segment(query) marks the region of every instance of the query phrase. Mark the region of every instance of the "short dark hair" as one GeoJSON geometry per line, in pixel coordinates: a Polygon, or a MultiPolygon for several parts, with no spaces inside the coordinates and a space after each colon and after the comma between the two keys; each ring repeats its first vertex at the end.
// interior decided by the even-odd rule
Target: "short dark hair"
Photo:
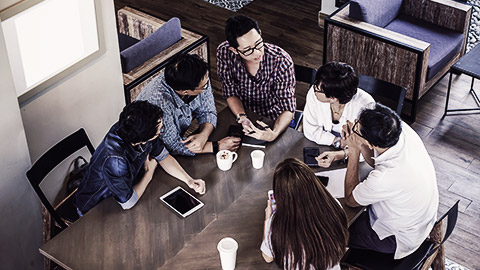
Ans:
{"type": "Polygon", "coordinates": [[[240,15],[238,16],[230,17],[226,22],[225,32],[226,38],[230,46],[234,48],[238,48],[239,44],[238,43],[237,38],[244,35],[253,29],[256,29],[258,33],[260,33],[260,29],[257,22],[251,18],[247,16],[240,15]]]}
{"type": "Polygon", "coordinates": [[[195,54],[183,54],[170,61],[165,68],[165,80],[167,84],[175,90],[191,90],[195,89],[206,75],[209,69],[209,65],[199,56],[195,54]]]}
{"type": "Polygon", "coordinates": [[[366,108],[359,114],[359,122],[361,125],[360,131],[362,136],[373,145],[378,147],[385,148],[392,147],[398,142],[402,129],[400,117],[391,109],[379,103],[376,103],[373,109],[366,108]]]}
{"type": "Polygon", "coordinates": [[[132,144],[146,142],[155,136],[158,130],[158,122],[163,118],[163,113],[160,107],[152,104],[147,101],[135,101],[124,107],[119,117],[119,123],[118,134],[126,143],[132,144]]]}
{"type": "Polygon", "coordinates": [[[325,92],[326,97],[331,98],[337,98],[341,104],[345,104],[349,102],[357,92],[357,89],[359,81],[357,75],[354,70],[350,65],[344,63],[338,62],[331,62],[324,65],[320,66],[316,74],[314,84],[318,86],[321,82],[321,89],[325,92]]]}

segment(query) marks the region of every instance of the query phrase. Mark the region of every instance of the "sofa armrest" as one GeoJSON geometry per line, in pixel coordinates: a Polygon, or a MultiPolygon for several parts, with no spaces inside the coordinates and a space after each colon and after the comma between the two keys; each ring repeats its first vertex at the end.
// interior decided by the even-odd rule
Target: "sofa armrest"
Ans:
{"type": "Polygon", "coordinates": [[[468,31],[472,9],[473,8],[469,5],[450,0],[404,0],[403,3],[401,13],[424,20],[443,27],[466,34],[468,31]]]}
{"type": "Polygon", "coordinates": [[[348,16],[348,5],[325,20],[325,32],[326,36],[324,48],[324,63],[331,61],[338,61],[345,62],[353,66],[358,74],[363,74],[383,80],[403,87],[407,90],[406,98],[412,100],[416,100],[422,95],[417,91],[424,87],[430,51],[430,44],[374,25],[353,19],[348,16]]]}
{"type": "Polygon", "coordinates": [[[127,6],[117,11],[118,31],[123,34],[139,40],[143,39],[150,35],[167,22],[160,19],[127,6]]]}

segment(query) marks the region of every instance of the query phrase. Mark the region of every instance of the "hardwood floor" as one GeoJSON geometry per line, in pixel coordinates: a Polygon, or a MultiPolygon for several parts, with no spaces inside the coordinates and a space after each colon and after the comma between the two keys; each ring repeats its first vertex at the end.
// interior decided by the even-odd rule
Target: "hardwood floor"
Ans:
{"type": "MultiPolygon", "coordinates": [[[[440,195],[439,215],[444,213],[456,200],[460,200],[460,211],[457,225],[451,237],[446,244],[446,257],[472,269],[480,269],[480,253],[478,246],[480,239],[480,115],[476,114],[442,117],[445,104],[445,98],[448,81],[447,75],[420,100],[417,120],[412,126],[422,138],[435,164],[440,195]]],[[[317,26],[317,13],[319,9],[320,1],[316,0],[293,1],[289,0],[255,0],[236,13],[223,9],[200,0],[183,0],[179,1],[159,0],[114,0],[117,9],[127,5],[146,11],[161,18],[179,17],[183,26],[210,37],[210,58],[212,81],[218,111],[226,107],[226,103],[222,97],[216,70],[215,50],[218,45],[225,40],[224,33],[224,23],[228,17],[238,14],[248,15],[258,20],[265,41],[281,46],[291,55],[295,63],[312,67],[318,67],[322,60],[323,30],[317,26]]],[[[450,100],[450,108],[475,106],[475,102],[468,93],[471,81],[470,76],[454,76],[452,92],[450,100]]],[[[296,92],[298,108],[303,108],[306,91],[304,84],[296,92]]],[[[480,94],[480,82],[476,81],[476,89],[480,94]]]]}

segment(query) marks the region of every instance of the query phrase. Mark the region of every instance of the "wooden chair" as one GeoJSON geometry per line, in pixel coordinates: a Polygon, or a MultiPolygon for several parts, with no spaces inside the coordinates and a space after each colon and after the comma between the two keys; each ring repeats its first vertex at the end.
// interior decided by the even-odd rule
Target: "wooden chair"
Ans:
{"type": "MultiPolygon", "coordinates": [[[[34,190],[42,203],[43,229],[43,241],[47,242],[53,237],[79,218],[75,207],[73,201],[76,190],[66,196],[59,204],[54,207],[47,198],[40,186],[42,182],[49,173],[61,163],[77,151],[86,147],[92,155],[95,150],[84,129],[80,128],[79,130],[60,141],[41,156],[26,173],[28,179],[34,190]]],[[[55,264],[51,265],[49,260],[45,259],[44,269],[54,269],[57,267],[55,264]]]]}
{"type": "MultiPolygon", "coordinates": [[[[127,73],[123,73],[124,87],[126,104],[133,102],[146,84],[163,72],[165,67],[171,59],[177,55],[185,53],[192,53],[197,54],[201,57],[208,63],[210,63],[209,56],[209,48],[208,37],[182,28],[181,33],[182,38],[177,42],[127,73]]],[[[167,22],[144,12],[132,8],[127,6],[117,11],[118,29],[119,33],[138,40],[142,40],[152,34],[163,25],[167,22]]]]}
{"type": "Polygon", "coordinates": [[[350,2],[325,19],[324,26],[324,50],[323,63],[338,61],[348,63],[359,73],[386,81],[405,88],[407,100],[411,101],[408,117],[411,122],[415,121],[417,109],[417,101],[447,73],[450,67],[464,54],[472,10],[471,6],[451,0],[403,0],[397,17],[385,26],[380,26],[352,18],[350,10],[353,2],[350,2]],[[454,50],[447,54],[440,56],[437,50],[433,51],[431,43],[389,29],[410,19],[417,22],[418,28],[424,27],[425,31],[431,29],[444,29],[436,33],[444,32],[446,37],[464,35],[459,50],[456,54],[454,50]],[[432,59],[435,52],[435,59],[443,59],[438,62],[432,59]]]}
{"type": "Polygon", "coordinates": [[[386,254],[368,250],[350,248],[341,260],[341,265],[348,267],[353,267],[353,269],[378,270],[427,270],[434,263],[434,269],[444,269],[444,257],[443,244],[451,234],[456,224],[458,213],[458,206],[459,200],[435,223],[429,238],[425,240],[419,248],[413,253],[404,258],[397,260],[393,260],[393,254],[386,254]],[[447,226],[444,234],[442,235],[442,229],[443,221],[447,216],[447,226]]]}
{"type": "Polygon", "coordinates": [[[401,115],[403,107],[406,92],[405,88],[394,84],[365,75],[360,74],[358,75],[359,81],[359,87],[369,93],[375,100],[375,101],[379,102],[395,111],[399,115],[401,115]]]}

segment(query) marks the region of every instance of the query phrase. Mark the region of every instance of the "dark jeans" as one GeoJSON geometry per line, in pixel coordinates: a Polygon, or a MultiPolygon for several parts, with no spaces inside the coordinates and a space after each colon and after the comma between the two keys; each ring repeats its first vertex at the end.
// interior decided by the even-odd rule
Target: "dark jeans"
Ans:
{"type": "Polygon", "coordinates": [[[375,231],[371,228],[370,223],[368,210],[361,214],[358,218],[349,228],[350,235],[349,242],[349,247],[353,248],[373,250],[378,252],[387,253],[394,253],[396,249],[396,245],[395,236],[389,236],[382,240],[381,241],[375,231]]]}

